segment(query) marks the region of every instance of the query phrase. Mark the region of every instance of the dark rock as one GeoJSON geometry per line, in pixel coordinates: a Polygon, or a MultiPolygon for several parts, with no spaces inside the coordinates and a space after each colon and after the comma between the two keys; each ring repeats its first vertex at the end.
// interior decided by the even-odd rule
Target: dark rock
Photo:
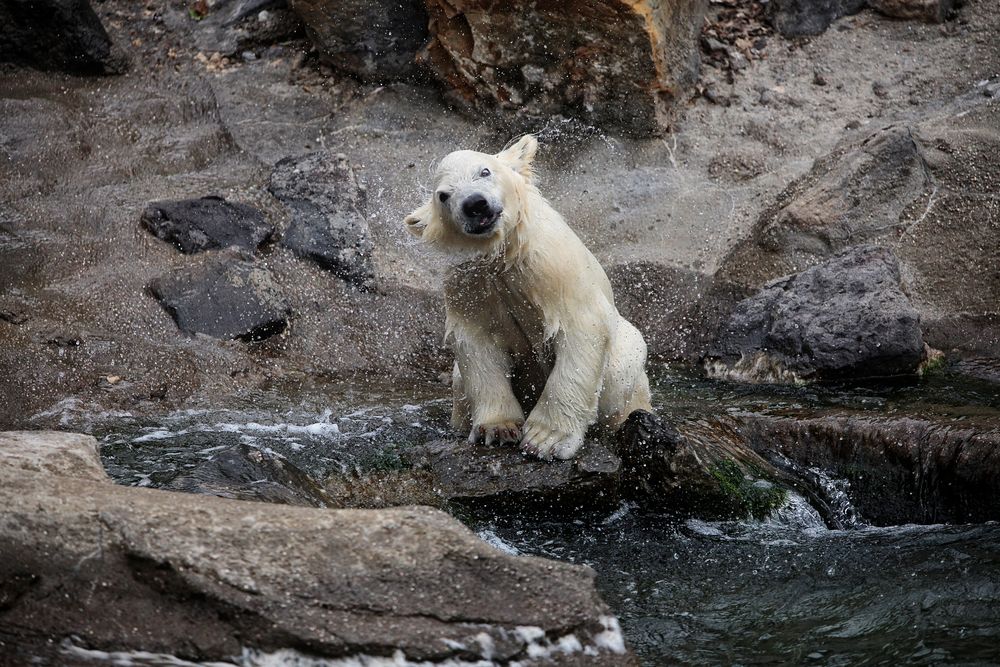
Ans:
{"type": "Polygon", "coordinates": [[[44,69],[83,73],[117,73],[124,69],[125,63],[122,57],[113,51],[112,42],[88,0],[1,0],[0,5],[0,61],[14,62],[44,69]]]}
{"type": "Polygon", "coordinates": [[[170,481],[164,488],[170,490],[211,495],[227,498],[317,507],[331,507],[336,505],[322,488],[304,472],[279,455],[241,444],[216,453],[208,460],[170,481]]]}
{"type": "Polygon", "coordinates": [[[213,4],[208,15],[193,26],[195,43],[198,49],[205,52],[216,52],[228,56],[240,55],[246,60],[246,50],[258,47],[266,47],[301,34],[302,25],[297,16],[288,7],[286,0],[219,0],[213,4]]]}
{"type": "Polygon", "coordinates": [[[773,26],[785,37],[795,37],[821,34],[837,19],[843,16],[855,14],[867,6],[868,0],[771,0],[768,4],[768,14],[773,26]]]}
{"type": "Polygon", "coordinates": [[[150,285],[150,291],[174,320],[180,330],[189,334],[201,333],[220,338],[237,338],[247,341],[262,340],[282,332],[287,327],[289,310],[267,270],[251,261],[235,249],[204,256],[193,266],[178,268],[171,273],[155,280],[150,285]]]}
{"type": "Polygon", "coordinates": [[[253,252],[273,235],[274,228],[266,222],[262,213],[255,208],[244,204],[229,202],[219,196],[208,196],[197,199],[152,202],[141,214],[141,223],[158,238],[176,245],[182,253],[195,253],[234,245],[253,252]]]}
{"type": "Polygon", "coordinates": [[[648,506],[705,519],[754,517],[760,520],[787,500],[787,484],[775,468],[753,451],[732,420],[725,419],[671,424],[662,417],[640,410],[632,413],[615,436],[622,461],[622,494],[648,506]]]}
{"type": "Polygon", "coordinates": [[[901,289],[899,264],[890,250],[873,246],[859,246],[798,274],[782,278],[767,285],[756,295],[740,302],[723,326],[705,358],[704,365],[710,376],[753,382],[798,382],[812,380],[882,377],[915,374],[925,354],[920,327],[920,316],[901,289]]]}
{"type": "Polygon", "coordinates": [[[671,0],[664,2],[605,0],[592,0],[582,3],[503,4],[481,0],[429,0],[430,40],[419,58],[447,88],[449,100],[463,108],[494,114],[498,108],[524,117],[543,118],[558,114],[599,126],[614,125],[641,133],[653,133],[668,125],[670,107],[696,79],[699,59],[698,41],[705,7],[702,0],[671,0]]]}
{"type": "Polygon", "coordinates": [[[348,281],[363,287],[370,287],[375,279],[371,257],[373,246],[366,218],[366,190],[359,183],[346,157],[322,151],[299,157],[283,159],[277,163],[271,176],[270,192],[290,210],[291,222],[283,237],[282,243],[297,254],[310,259],[348,281]]]}
{"type": "Polygon", "coordinates": [[[415,74],[415,56],[428,36],[428,17],[422,0],[290,0],[293,9],[303,21],[308,35],[324,60],[334,67],[367,81],[381,83],[407,78],[415,74]]]}
{"type": "Polygon", "coordinates": [[[6,664],[84,664],[115,651],[161,653],[195,662],[224,661],[244,651],[285,652],[285,660],[306,662],[326,658],[368,664],[368,656],[394,656],[399,662],[493,661],[529,665],[635,665],[622,642],[617,622],[595,592],[592,569],[538,558],[511,556],[494,549],[442,511],[416,507],[381,510],[330,510],[240,501],[113,485],[103,473],[93,438],[72,433],[0,433],[0,624],[6,664]],[[568,635],[576,636],[571,650],[546,650],[568,635]]]}
{"type": "Polygon", "coordinates": [[[791,416],[744,414],[739,417],[741,431],[755,450],[765,456],[776,452],[806,467],[827,470],[849,482],[851,501],[865,521],[878,525],[896,525],[910,523],[971,523],[1000,520],[1000,428],[983,417],[973,416],[957,424],[952,421],[937,421],[932,417],[878,417],[846,414],[791,416]]]}

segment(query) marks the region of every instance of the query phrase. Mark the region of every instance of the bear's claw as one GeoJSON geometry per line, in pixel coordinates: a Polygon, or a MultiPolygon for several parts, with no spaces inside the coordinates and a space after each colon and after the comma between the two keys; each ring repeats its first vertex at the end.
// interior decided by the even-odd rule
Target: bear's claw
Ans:
{"type": "Polygon", "coordinates": [[[584,440],[582,435],[570,434],[535,424],[525,424],[524,436],[521,442],[521,449],[526,453],[547,460],[555,458],[565,460],[573,458],[582,446],[584,440]]]}
{"type": "Polygon", "coordinates": [[[521,425],[513,421],[505,421],[496,423],[482,424],[474,426],[469,437],[469,442],[473,444],[477,442],[483,442],[488,446],[494,444],[514,444],[520,441],[522,437],[521,425]]]}

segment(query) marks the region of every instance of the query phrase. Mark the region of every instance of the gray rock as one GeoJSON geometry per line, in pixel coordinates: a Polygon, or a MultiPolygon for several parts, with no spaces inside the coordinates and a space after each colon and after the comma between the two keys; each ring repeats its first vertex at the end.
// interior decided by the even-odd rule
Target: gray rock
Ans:
{"type": "Polygon", "coordinates": [[[369,82],[383,83],[410,77],[415,73],[415,55],[428,36],[428,15],[421,0],[290,0],[292,8],[305,24],[307,33],[323,58],[332,66],[369,82]]]}
{"type": "Polygon", "coordinates": [[[194,253],[235,245],[252,252],[272,236],[274,228],[266,222],[262,213],[255,208],[244,204],[229,202],[218,196],[207,196],[197,199],[162,201],[150,203],[141,215],[141,224],[156,237],[174,244],[183,253],[194,253]]]}
{"type": "Polygon", "coordinates": [[[150,285],[150,291],[174,320],[180,330],[188,334],[200,333],[219,338],[237,338],[247,341],[258,341],[283,332],[288,323],[289,309],[267,270],[251,261],[246,255],[234,248],[202,257],[196,264],[176,269],[169,274],[154,280],[150,285]]]}
{"type": "Polygon", "coordinates": [[[824,32],[832,22],[843,16],[855,14],[867,6],[869,0],[772,0],[767,4],[769,17],[774,27],[785,37],[794,37],[814,35],[824,32]]]}
{"type": "Polygon", "coordinates": [[[29,65],[42,69],[59,70],[80,73],[113,73],[123,71],[125,63],[119,54],[114,53],[110,39],[88,0],[3,0],[0,4],[0,61],[13,62],[29,65]]]}
{"type": "Polygon", "coordinates": [[[792,382],[911,375],[916,373],[925,353],[920,327],[920,316],[901,289],[899,264],[889,249],[873,246],[858,246],[810,269],[769,283],[758,294],[738,303],[703,360],[709,376],[753,382],[792,382]]]}
{"type": "Polygon", "coordinates": [[[3,654],[13,664],[78,664],[119,652],[136,657],[139,650],[193,661],[227,660],[243,651],[285,652],[292,661],[305,649],[311,657],[363,661],[364,656],[399,656],[399,661],[491,660],[504,664],[516,659],[525,665],[633,665],[614,620],[594,589],[594,572],[588,568],[529,557],[514,557],[493,549],[444,512],[418,507],[382,510],[329,510],[275,505],[117,486],[94,475],[100,466],[93,437],[45,432],[0,434],[0,626],[4,627],[3,654]],[[571,634],[577,639],[568,652],[554,649],[556,641],[571,634]],[[26,449],[38,453],[29,460],[14,455],[26,449]]]}
{"type": "Polygon", "coordinates": [[[271,176],[270,192],[290,210],[291,222],[282,239],[283,244],[299,255],[310,259],[348,281],[362,287],[370,287],[375,279],[371,256],[373,247],[366,218],[366,191],[359,183],[346,157],[321,151],[298,157],[283,159],[277,163],[271,176]]]}

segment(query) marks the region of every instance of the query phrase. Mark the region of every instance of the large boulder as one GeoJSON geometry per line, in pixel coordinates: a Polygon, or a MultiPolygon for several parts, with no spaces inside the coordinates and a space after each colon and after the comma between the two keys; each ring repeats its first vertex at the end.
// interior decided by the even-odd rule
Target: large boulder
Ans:
{"type": "Polygon", "coordinates": [[[245,204],[230,202],[219,196],[207,196],[195,199],[150,202],[141,215],[140,223],[156,237],[173,244],[183,253],[193,253],[235,245],[254,253],[273,233],[273,227],[265,221],[263,214],[258,209],[245,204]]]}
{"type": "Polygon", "coordinates": [[[13,664],[82,664],[115,651],[121,659],[146,656],[167,662],[227,660],[244,652],[266,661],[268,654],[280,651],[289,662],[331,658],[367,665],[370,656],[393,656],[393,664],[490,661],[528,665],[632,665],[616,622],[594,589],[594,572],[588,568],[529,557],[514,557],[494,549],[442,511],[416,507],[381,510],[328,510],[239,501],[118,486],[103,476],[93,437],[43,432],[0,433],[0,624],[3,628],[3,654],[13,664]]]}
{"type": "Polygon", "coordinates": [[[597,126],[611,125],[646,134],[667,125],[669,108],[696,78],[698,65],[697,41],[704,11],[703,0],[638,1],[590,0],[579,2],[494,3],[481,0],[428,0],[431,38],[419,57],[445,86],[450,100],[464,108],[490,112],[501,109],[532,117],[557,114],[578,118],[597,126]]]}
{"type": "Polygon", "coordinates": [[[374,281],[372,258],[373,243],[365,216],[367,203],[366,190],[358,181],[345,155],[319,151],[299,157],[285,158],[276,164],[270,180],[270,192],[289,209],[291,220],[282,240],[283,244],[298,255],[308,258],[347,281],[362,287],[370,287],[374,281]]]}
{"type": "Polygon", "coordinates": [[[174,320],[180,330],[188,334],[200,333],[219,338],[237,338],[247,341],[259,341],[280,333],[287,327],[289,308],[268,270],[257,264],[235,247],[205,256],[191,265],[177,268],[170,273],[154,280],[149,287],[151,293],[174,320]]]}
{"type": "Polygon", "coordinates": [[[816,162],[811,172],[788,187],[756,223],[750,237],[732,249],[716,276],[716,283],[749,292],[778,277],[803,270],[861,242],[891,248],[906,268],[902,278],[908,295],[921,316],[925,339],[931,346],[961,355],[1000,357],[1000,198],[1000,105],[982,93],[990,84],[984,84],[924,117],[901,123],[885,123],[849,135],[829,154],[816,162]]]}
{"type": "Polygon", "coordinates": [[[782,278],[766,285],[759,293],[737,304],[704,358],[704,364],[709,376],[753,382],[792,382],[914,375],[925,357],[919,315],[901,289],[899,264],[889,249],[873,246],[859,246],[798,274],[782,278]]]}
{"type": "Polygon", "coordinates": [[[427,37],[427,13],[421,0],[290,0],[293,9],[303,21],[308,35],[316,46],[321,58],[334,67],[367,81],[379,83],[402,79],[413,75],[415,68],[415,56],[427,37]]]}
{"type": "Polygon", "coordinates": [[[77,73],[110,73],[122,71],[125,60],[113,51],[112,42],[88,0],[0,0],[0,61],[20,63],[44,69],[59,70],[77,73]]]}

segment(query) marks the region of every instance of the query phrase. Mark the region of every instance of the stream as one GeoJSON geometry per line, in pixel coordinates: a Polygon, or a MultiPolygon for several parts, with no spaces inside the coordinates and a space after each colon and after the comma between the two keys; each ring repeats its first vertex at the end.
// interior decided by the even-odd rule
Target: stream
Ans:
{"type": "MultiPolygon", "coordinates": [[[[762,520],[707,521],[644,509],[632,501],[575,515],[525,518],[492,510],[462,509],[455,514],[496,549],[589,565],[597,572],[598,590],[620,619],[627,638],[643,664],[996,664],[1000,655],[1000,523],[873,526],[854,505],[850,483],[825,469],[799,471],[826,489],[843,530],[834,530],[803,497],[793,492],[784,506],[762,520]]],[[[284,458],[316,481],[333,474],[396,469],[408,444],[453,437],[448,426],[450,403],[445,390],[331,386],[300,391],[248,392],[154,418],[138,418],[125,413],[96,415],[73,403],[58,404],[62,423],[98,436],[105,465],[117,483],[163,488],[222,449],[241,444],[284,458]]],[[[655,408],[673,419],[709,420],[722,415],[760,414],[811,415],[833,411],[858,417],[926,416],[959,427],[996,428],[1000,423],[1000,396],[996,386],[941,371],[917,383],[841,387],[752,387],[707,380],[678,367],[662,366],[652,370],[655,408]]]]}

